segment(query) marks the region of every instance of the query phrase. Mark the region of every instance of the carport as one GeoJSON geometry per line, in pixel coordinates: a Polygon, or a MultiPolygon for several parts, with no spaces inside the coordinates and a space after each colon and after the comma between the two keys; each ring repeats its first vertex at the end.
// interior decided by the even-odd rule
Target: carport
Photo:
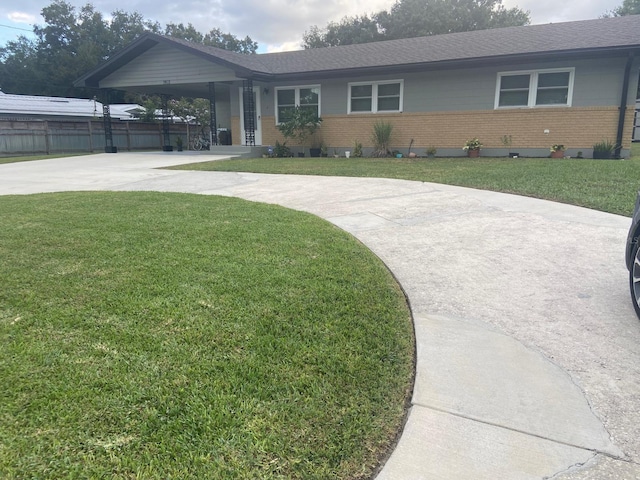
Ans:
{"type": "Polygon", "coordinates": [[[260,89],[265,87],[268,75],[255,69],[256,58],[252,56],[194,44],[177,39],[146,33],[75,82],[74,86],[100,89],[103,102],[103,115],[105,126],[105,149],[107,153],[115,153],[118,149],[114,146],[111,125],[110,105],[113,90],[159,95],[162,99],[163,151],[171,151],[170,113],[168,103],[171,98],[183,97],[204,98],[210,102],[210,135],[211,145],[229,145],[233,143],[251,147],[261,144],[260,125],[260,89]]]}

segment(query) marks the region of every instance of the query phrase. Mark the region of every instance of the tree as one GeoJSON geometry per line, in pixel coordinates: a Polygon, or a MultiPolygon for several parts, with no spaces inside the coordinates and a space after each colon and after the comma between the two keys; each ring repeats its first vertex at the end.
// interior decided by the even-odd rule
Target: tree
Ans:
{"type": "Polygon", "coordinates": [[[459,32],[528,24],[530,20],[528,14],[517,8],[507,10],[501,4],[501,0],[397,0],[389,12],[381,12],[377,17],[378,23],[385,33],[386,39],[394,39],[459,32]]]}
{"type": "Polygon", "coordinates": [[[257,42],[254,42],[248,35],[244,39],[240,39],[229,33],[223,33],[220,29],[216,28],[209,31],[204,37],[202,43],[205,45],[246,54],[251,54],[256,53],[258,46],[257,42]]]}
{"type": "Polygon", "coordinates": [[[165,35],[193,42],[241,53],[256,53],[258,44],[252,40],[248,36],[244,39],[240,39],[229,33],[224,33],[218,28],[214,28],[204,35],[196,30],[194,26],[190,23],[185,27],[183,23],[177,24],[170,23],[166,27],[164,33],[165,35]]]}
{"type": "MultiPolygon", "coordinates": [[[[73,88],[73,81],[145,32],[164,33],[195,42],[244,53],[255,53],[258,44],[249,38],[239,39],[229,33],[223,33],[217,28],[206,34],[199,33],[191,24],[186,25],[169,23],[163,30],[158,22],[147,20],[137,12],[131,14],[117,9],[108,20],[89,3],[78,10],[64,0],[55,0],[41,11],[45,23],[34,27],[35,41],[22,36],[0,48],[0,86],[5,92],[39,95],[93,97],[96,92],[86,89],[73,88]]],[[[125,95],[119,91],[111,101],[124,101],[125,95]]]]}
{"type": "Polygon", "coordinates": [[[181,23],[179,24],[169,23],[165,28],[164,34],[171,37],[178,38],[195,43],[203,43],[204,36],[194,28],[190,22],[186,27],[181,23]]]}
{"type": "Polygon", "coordinates": [[[605,17],[616,16],[624,16],[631,15],[640,14],[640,0],[624,0],[622,4],[618,7],[609,13],[604,15],[605,17]]]}
{"type": "Polygon", "coordinates": [[[322,119],[318,117],[316,112],[310,109],[298,106],[295,106],[289,113],[286,121],[279,124],[278,128],[285,138],[292,138],[297,141],[304,149],[307,138],[313,135],[320,126],[322,119]]]}
{"type": "Polygon", "coordinates": [[[46,78],[38,68],[36,57],[37,48],[35,42],[23,36],[19,36],[18,40],[8,42],[5,47],[0,49],[0,87],[5,92],[23,93],[22,91],[25,87],[24,82],[30,80],[37,84],[41,84],[45,82],[46,78]]]}
{"type": "Polygon", "coordinates": [[[369,17],[344,17],[339,23],[331,22],[323,30],[315,26],[304,34],[303,41],[304,48],[312,48],[405,38],[502,27],[526,25],[530,23],[529,13],[517,8],[506,9],[502,4],[502,0],[397,0],[389,11],[381,11],[369,17]]]}
{"type": "Polygon", "coordinates": [[[209,127],[210,121],[210,106],[208,100],[200,98],[189,98],[183,97],[179,99],[172,99],[169,103],[169,108],[173,114],[181,119],[186,123],[195,123],[203,128],[209,127]]]}
{"type": "Polygon", "coordinates": [[[367,15],[361,16],[345,17],[339,22],[330,22],[323,31],[316,26],[312,26],[310,31],[304,33],[303,40],[303,45],[305,49],[333,46],[346,45],[372,42],[384,39],[376,21],[367,15]]]}
{"type": "Polygon", "coordinates": [[[156,111],[160,108],[161,102],[160,97],[156,96],[150,96],[142,97],[138,99],[143,109],[139,115],[140,120],[144,122],[155,122],[158,120],[156,115],[156,111]]]}

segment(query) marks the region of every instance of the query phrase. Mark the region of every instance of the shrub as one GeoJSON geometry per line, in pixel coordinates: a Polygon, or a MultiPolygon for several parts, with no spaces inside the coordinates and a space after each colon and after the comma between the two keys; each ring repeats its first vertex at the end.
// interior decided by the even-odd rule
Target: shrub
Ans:
{"type": "Polygon", "coordinates": [[[608,159],[612,158],[613,152],[617,146],[608,140],[603,140],[593,145],[593,159],[608,159]]]}
{"type": "Polygon", "coordinates": [[[299,145],[304,147],[307,138],[315,133],[320,126],[322,119],[316,115],[314,111],[296,106],[292,111],[287,121],[284,122],[278,125],[278,128],[285,138],[292,138],[298,141],[299,145]]]}
{"type": "Polygon", "coordinates": [[[276,140],[275,145],[273,152],[274,156],[279,158],[286,157],[290,157],[291,155],[290,148],[286,145],[286,141],[282,143],[276,140]]]}
{"type": "Polygon", "coordinates": [[[380,120],[373,124],[372,140],[374,145],[374,151],[372,155],[374,157],[385,157],[390,156],[389,146],[393,130],[393,124],[391,123],[380,120]]]}
{"type": "Polygon", "coordinates": [[[363,147],[362,143],[361,143],[356,140],[355,142],[352,156],[358,158],[362,157],[363,155],[363,150],[362,152],[363,147]]]}

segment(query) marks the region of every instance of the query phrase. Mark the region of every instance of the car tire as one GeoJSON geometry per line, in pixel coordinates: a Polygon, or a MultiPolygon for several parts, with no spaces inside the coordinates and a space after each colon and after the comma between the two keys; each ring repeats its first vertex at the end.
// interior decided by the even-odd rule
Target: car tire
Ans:
{"type": "Polygon", "coordinates": [[[634,308],[638,317],[640,318],[640,247],[640,241],[635,246],[632,257],[633,262],[632,263],[629,276],[630,291],[634,308]]]}

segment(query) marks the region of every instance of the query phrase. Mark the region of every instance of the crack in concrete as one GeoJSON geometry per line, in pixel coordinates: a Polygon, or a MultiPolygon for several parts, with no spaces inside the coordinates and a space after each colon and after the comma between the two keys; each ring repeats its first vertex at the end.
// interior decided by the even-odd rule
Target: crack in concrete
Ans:
{"type": "Polygon", "coordinates": [[[522,430],[492,422],[475,417],[443,409],[425,404],[416,403],[412,403],[412,406],[424,408],[478,423],[518,433],[543,440],[570,447],[579,449],[585,451],[593,452],[595,455],[599,454],[616,460],[627,461],[624,457],[620,457],[600,450],[578,445],[522,430]]]}
{"type": "Polygon", "coordinates": [[[594,452],[594,455],[590,459],[586,461],[581,463],[579,462],[570,466],[565,469],[558,472],[551,476],[543,477],[543,480],[551,480],[556,479],[565,474],[577,469],[579,469],[592,462],[597,458],[598,454],[594,452]]]}

